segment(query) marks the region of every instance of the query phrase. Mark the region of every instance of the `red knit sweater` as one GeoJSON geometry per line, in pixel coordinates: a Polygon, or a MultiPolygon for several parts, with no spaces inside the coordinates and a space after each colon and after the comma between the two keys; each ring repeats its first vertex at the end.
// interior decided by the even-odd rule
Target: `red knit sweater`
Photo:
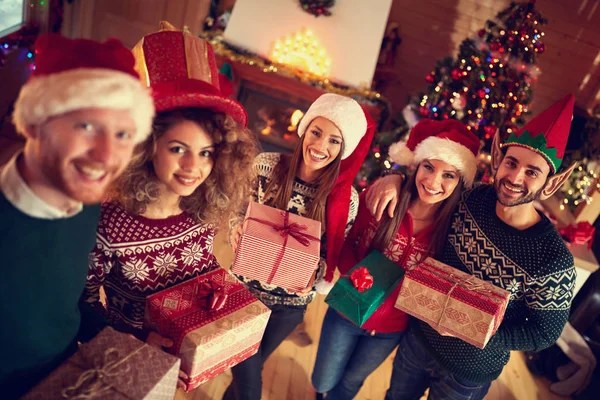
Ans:
{"type": "Polygon", "coordinates": [[[129,212],[116,202],[103,203],[97,234],[97,243],[89,257],[89,266],[86,286],[83,299],[91,308],[104,315],[116,329],[132,333],[141,338],[146,334],[141,331],[143,325],[146,297],[150,295],[218,267],[219,265],[213,254],[213,240],[216,232],[212,225],[197,222],[189,215],[185,213],[163,219],[150,219],[129,212]],[[103,285],[106,295],[106,309],[100,302],[99,289],[103,285]]]}
{"type": "MultiPolygon", "coordinates": [[[[366,190],[360,196],[358,214],[355,223],[345,241],[339,265],[340,274],[345,274],[368,254],[369,247],[380,224],[371,215],[367,208],[365,198],[366,190]]],[[[424,258],[431,238],[432,227],[426,229],[413,236],[413,219],[407,212],[395,237],[385,250],[384,255],[396,263],[399,267],[406,268],[414,265],[424,258]]],[[[368,331],[385,333],[402,331],[407,327],[408,315],[394,307],[395,302],[401,289],[399,284],[394,291],[365,323],[361,327],[368,331]]]]}

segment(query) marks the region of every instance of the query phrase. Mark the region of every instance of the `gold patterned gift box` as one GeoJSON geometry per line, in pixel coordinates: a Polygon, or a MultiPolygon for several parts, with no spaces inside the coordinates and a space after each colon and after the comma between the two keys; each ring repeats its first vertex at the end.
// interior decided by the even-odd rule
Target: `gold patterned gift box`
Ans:
{"type": "Polygon", "coordinates": [[[483,349],[498,328],[503,318],[510,296],[510,292],[428,257],[419,265],[406,273],[395,306],[399,309],[427,323],[442,334],[449,334],[465,341],[479,348],[483,349]]]}
{"type": "Polygon", "coordinates": [[[148,297],[146,304],[145,325],[163,336],[174,340],[174,345],[168,350],[181,358],[181,369],[190,377],[186,382],[188,392],[256,353],[268,321],[271,311],[255,297],[233,276],[222,268],[217,269],[157,293],[148,297]]]}
{"type": "Polygon", "coordinates": [[[67,399],[120,400],[172,400],[175,395],[180,364],[179,359],[130,336],[116,331],[109,327],[100,332],[90,343],[82,344],[77,352],[21,399],[26,400],[67,399]]]}

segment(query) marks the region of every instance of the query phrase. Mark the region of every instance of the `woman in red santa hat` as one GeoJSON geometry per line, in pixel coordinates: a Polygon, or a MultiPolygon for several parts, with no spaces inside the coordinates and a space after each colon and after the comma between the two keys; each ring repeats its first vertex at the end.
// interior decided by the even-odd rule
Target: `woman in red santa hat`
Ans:
{"type": "MultiPolygon", "coordinates": [[[[321,259],[316,267],[314,281],[302,292],[292,293],[283,288],[238,276],[247,286],[252,293],[271,309],[272,313],[257,354],[232,368],[233,381],[224,395],[224,399],[260,399],[262,388],[261,372],[264,362],[286,337],[302,322],[307,306],[314,298],[316,289],[325,294],[330,289],[345,235],[349,230],[355,218],[358,206],[358,195],[352,184],[369,149],[376,124],[354,99],[330,93],[321,96],[312,104],[298,126],[299,142],[291,156],[274,153],[262,153],[256,159],[254,165],[258,178],[253,194],[253,201],[320,221],[323,226],[321,259]]],[[[232,230],[231,241],[235,251],[240,235],[239,225],[232,230]]]]}
{"type": "Polygon", "coordinates": [[[103,313],[113,326],[157,346],[171,347],[173,341],[142,329],[147,296],[219,266],[213,252],[213,242],[216,227],[248,199],[254,177],[251,166],[258,150],[254,135],[246,128],[247,116],[242,106],[221,94],[213,49],[207,41],[173,29],[170,25],[163,23],[163,31],[144,37],[133,50],[136,60],[136,67],[142,79],[152,90],[157,113],[150,138],[137,147],[131,164],[114,186],[107,202],[103,204],[95,248],[90,255],[89,270],[84,298],[89,310],[103,313]],[[100,303],[99,292],[101,286],[106,292],[106,307],[100,303]]]}
{"type": "MultiPolygon", "coordinates": [[[[480,143],[478,137],[456,120],[443,121],[421,120],[411,131],[407,142],[395,143],[390,149],[390,155],[395,164],[415,166],[417,170],[406,181],[399,194],[399,205],[393,218],[386,217],[379,222],[371,215],[362,199],[367,192],[362,193],[357,219],[344,244],[339,264],[340,273],[345,274],[372,250],[378,250],[402,268],[409,268],[428,256],[436,257],[442,249],[450,219],[464,189],[472,186],[476,171],[476,158],[480,143]]],[[[367,377],[384,361],[397,345],[407,325],[408,315],[393,306],[400,290],[399,284],[394,291],[362,326],[356,326],[330,307],[324,319],[312,381],[319,399],[326,392],[328,399],[351,399],[355,397],[367,377]]]]}

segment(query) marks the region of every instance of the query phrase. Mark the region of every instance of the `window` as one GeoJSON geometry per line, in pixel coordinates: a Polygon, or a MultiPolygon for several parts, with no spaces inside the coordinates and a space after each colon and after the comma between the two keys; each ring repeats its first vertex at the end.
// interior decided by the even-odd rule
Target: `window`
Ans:
{"type": "Polygon", "coordinates": [[[0,37],[7,35],[21,28],[22,24],[25,22],[26,12],[25,0],[0,0],[0,37]]]}

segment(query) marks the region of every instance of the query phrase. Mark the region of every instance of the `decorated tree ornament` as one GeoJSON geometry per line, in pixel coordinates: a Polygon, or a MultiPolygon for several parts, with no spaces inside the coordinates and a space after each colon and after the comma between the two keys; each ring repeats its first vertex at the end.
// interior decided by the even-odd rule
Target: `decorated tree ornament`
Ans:
{"type": "Polygon", "coordinates": [[[430,113],[428,107],[424,106],[420,106],[419,109],[419,114],[424,117],[428,117],[430,113]]]}
{"type": "Polygon", "coordinates": [[[335,4],[335,0],[300,0],[299,2],[302,9],[306,12],[316,17],[323,16],[331,16],[332,14],[330,10],[335,4]]]}
{"type": "Polygon", "coordinates": [[[463,76],[463,72],[458,68],[456,68],[452,70],[451,75],[452,79],[457,80],[461,79],[463,76]]]}
{"type": "Polygon", "coordinates": [[[434,75],[432,74],[428,74],[427,76],[426,74],[425,80],[429,83],[433,83],[435,79],[434,75]]]}

